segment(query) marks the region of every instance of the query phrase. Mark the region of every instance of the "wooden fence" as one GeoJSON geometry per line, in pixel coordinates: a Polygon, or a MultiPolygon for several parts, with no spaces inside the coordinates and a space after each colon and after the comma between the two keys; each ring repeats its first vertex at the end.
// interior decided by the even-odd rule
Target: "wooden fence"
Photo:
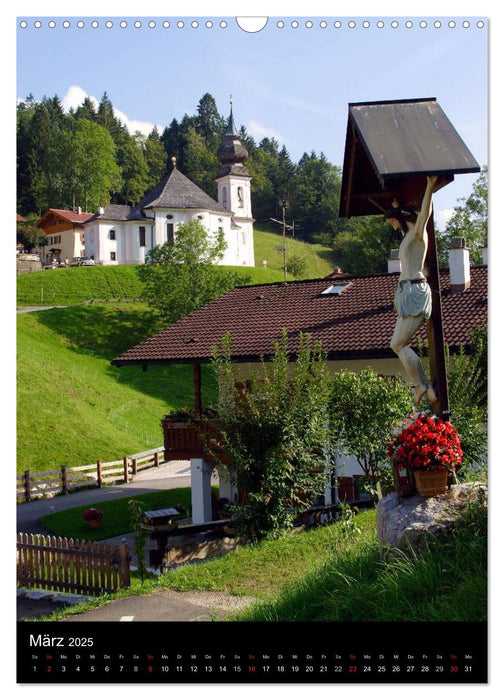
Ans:
{"type": "Polygon", "coordinates": [[[64,466],[57,470],[45,472],[33,473],[28,470],[17,477],[17,502],[30,501],[35,498],[48,497],[61,493],[66,495],[72,490],[86,488],[100,487],[105,484],[116,482],[128,483],[135,474],[144,469],[158,466],[163,459],[164,449],[160,447],[148,451],[125,457],[121,460],[106,462],[99,460],[94,464],[69,468],[64,466]]]}
{"type": "Polygon", "coordinates": [[[58,591],[92,595],[116,592],[120,588],[128,588],[130,584],[130,558],[127,545],[107,545],[97,542],[90,542],[66,538],[46,536],[38,534],[19,534],[17,538],[17,582],[20,587],[40,587],[58,591]]]}

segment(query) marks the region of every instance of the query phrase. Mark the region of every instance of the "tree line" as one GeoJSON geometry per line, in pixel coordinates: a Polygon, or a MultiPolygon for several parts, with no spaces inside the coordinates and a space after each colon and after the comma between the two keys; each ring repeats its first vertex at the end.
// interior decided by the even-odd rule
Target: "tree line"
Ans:
{"type": "MultiPolygon", "coordinates": [[[[104,92],[97,106],[88,96],[79,107],[65,112],[57,96],[36,101],[31,94],[17,105],[17,211],[30,218],[40,217],[49,207],[93,212],[107,203],[134,205],[171,169],[171,158],[175,156],[179,170],[213,198],[217,197],[216,177],[220,165],[216,156],[227,121],[219,112],[214,97],[208,92],[202,96],[193,115],[185,114],[181,120],[173,119],[161,133],[154,127],[148,137],[138,131],[132,134],[116,116],[109,95],[104,92]]],[[[284,210],[287,224],[294,227],[294,234],[305,241],[322,243],[332,248],[343,270],[351,275],[385,271],[390,249],[398,246],[396,235],[380,216],[340,219],[338,215],[341,186],[341,168],[331,163],[323,153],[305,152],[297,163],[293,161],[286,147],[273,138],[263,138],[258,144],[242,125],[239,130],[242,143],[249,152],[247,167],[253,179],[253,215],[257,222],[282,221],[284,210]]],[[[458,220],[467,224],[467,216],[458,215],[458,220]]]]}

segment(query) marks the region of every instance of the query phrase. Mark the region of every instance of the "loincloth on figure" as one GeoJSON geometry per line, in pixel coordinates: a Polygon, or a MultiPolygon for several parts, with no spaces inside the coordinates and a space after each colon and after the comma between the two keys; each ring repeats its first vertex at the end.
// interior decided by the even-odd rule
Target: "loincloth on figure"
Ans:
{"type": "Polygon", "coordinates": [[[432,306],[430,286],[426,280],[420,279],[418,280],[400,280],[396,290],[394,300],[394,307],[399,317],[412,316],[422,316],[426,319],[430,318],[432,306]]]}

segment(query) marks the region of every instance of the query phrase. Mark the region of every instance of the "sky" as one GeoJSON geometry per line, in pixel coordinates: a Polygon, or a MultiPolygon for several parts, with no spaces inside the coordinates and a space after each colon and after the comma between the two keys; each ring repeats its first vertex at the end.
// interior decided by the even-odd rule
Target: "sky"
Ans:
{"type": "MultiPolygon", "coordinates": [[[[397,15],[393,17],[367,15],[356,17],[270,15],[261,31],[243,31],[233,15],[123,15],[112,14],[49,15],[17,14],[16,99],[25,99],[31,92],[36,100],[57,95],[66,109],[78,106],[87,95],[97,100],[106,92],[129,130],[149,133],[155,124],[161,131],[174,118],[180,120],[185,113],[195,114],[200,97],[207,92],[215,97],[220,114],[228,116],[231,94],[235,119],[258,141],[265,136],[273,137],[286,146],[293,160],[298,161],[304,152],[323,152],[331,162],[342,167],[349,102],[435,97],[480,165],[488,163],[488,81],[487,58],[488,21],[486,17],[464,16],[445,17],[397,15]]],[[[436,223],[442,228],[458,199],[470,196],[476,175],[461,175],[434,196],[436,223]]]]}

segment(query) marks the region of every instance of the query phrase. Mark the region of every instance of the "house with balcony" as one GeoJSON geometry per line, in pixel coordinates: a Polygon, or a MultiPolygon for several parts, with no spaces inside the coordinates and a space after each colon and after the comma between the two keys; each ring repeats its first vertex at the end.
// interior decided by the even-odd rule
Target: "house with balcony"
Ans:
{"type": "MultiPolygon", "coordinates": [[[[274,344],[286,328],[293,355],[296,351],[300,332],[309,333],[314,341],[321,341],[327,357],[328,367],[332,373],[344,368],[357,372],[368,366],[383,376],[404,376],[404,367],[389,346],[396,320],[393,300],[400,269],[396,250],[389,259],[389,273],[352,277],[341,274],[328,278],[237,287],[114,359],[115,366],[138,365],[145,369],[154,364],[192,364],[194,377],[194,404],[198,422],[190,425],[164,425],[165,457],[190,459],[194,522],[204,522],[211,519],[210,482],[212,467],[206,436],[211,429],[202,417],[201,366],[211,362],[212,350],[229,330],[232,340],[233,360],[236,364],[238,381],[246,381],[252,365],[272,357],[274,344]]],[[[485,265],[471,267],[463,239],[454,239],[450,257],[450,269],[439,272],[444,322],[444,343],[454,352],[461,348],[470,348],[472,329],[487,322],[487,250],[483,250],[485,265]]],[[[336,456],[335,463],[341,487],[363,473],[356,461],[348,458],[343,461],[336,456]]],[[[236,496],[224,470],[220,476],[221,496],[234,500],[236,496]]],[[[418,338],[426,340],[426,323],[412,340],[413,346],[418,338]]],[[[325,499],[333,499],[335,495],[328,492],[325,499]]]]}

